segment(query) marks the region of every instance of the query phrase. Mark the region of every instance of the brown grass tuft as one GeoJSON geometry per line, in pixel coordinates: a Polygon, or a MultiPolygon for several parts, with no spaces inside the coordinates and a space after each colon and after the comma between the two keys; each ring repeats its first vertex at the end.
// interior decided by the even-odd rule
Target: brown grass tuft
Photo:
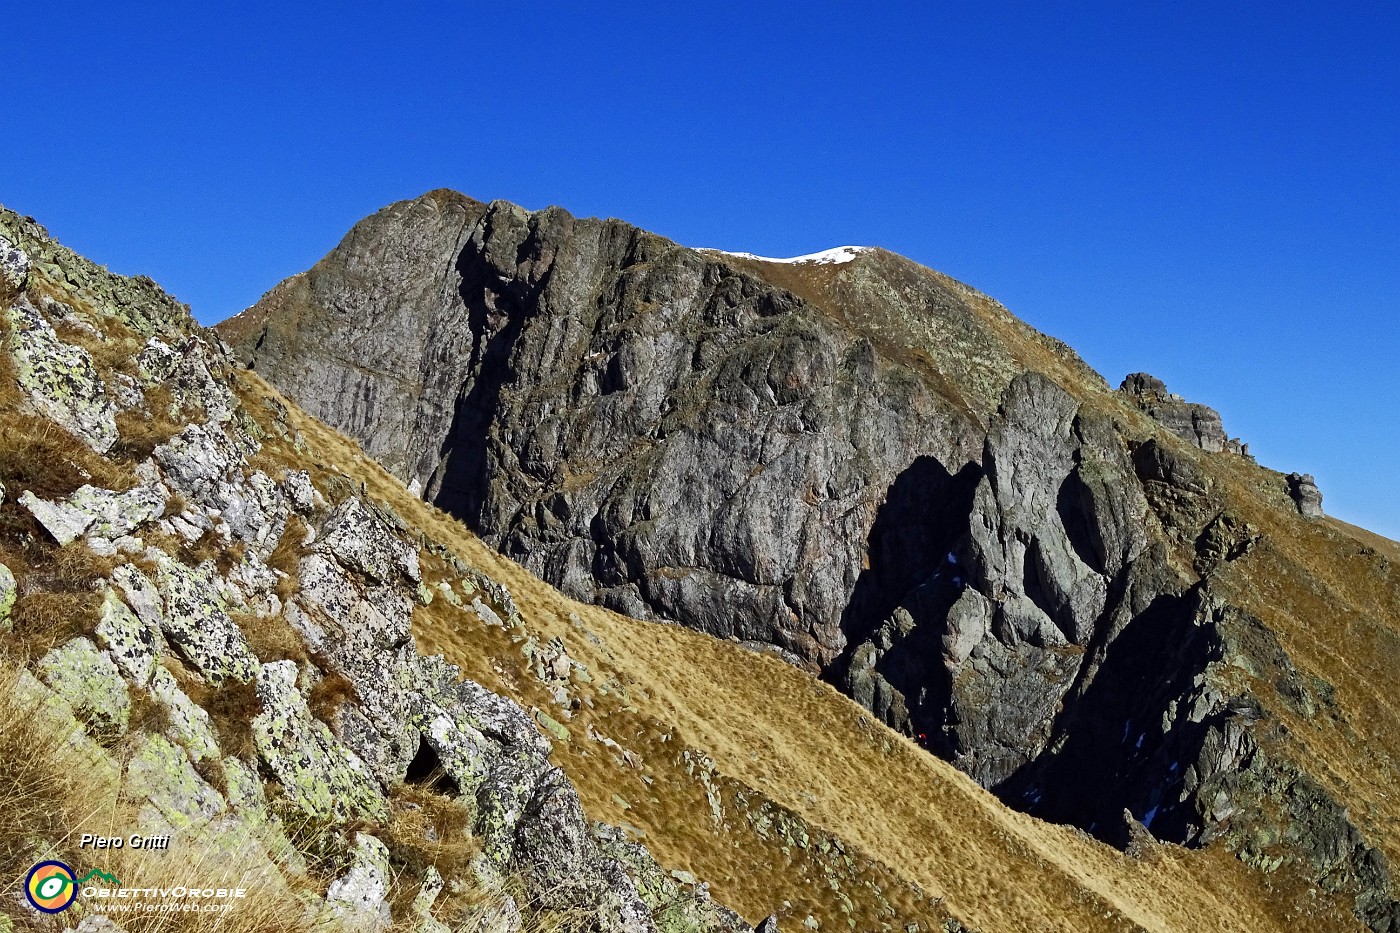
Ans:
{"type": "MultiPolygon", "coordinates": [[[[425,788],[406,784],[395,786],[390,795],[391,812],[387,822],[370,830],[389,848],[391,865],[401,882],[396,888],[393,906],[395,915],[405,915],[428,868],[434,866],[445,879],[465,881],[473,877],[470,864],[480,850],[479,842],[470,832],[471,813],[465,806],[425,788]]],[[[466,893],[445,890],[437,906],[440,918],[454,922],[475,900],[466,893]]]]}
{"type": "Polygon", "coordinates": [[[334,723],[341,707],[349,703],[357,703],[359,698],[353,684],[342,674],[332,671],[324,675],[312,688],[308,697],[308,704],[312,714],[328,724],[334,723]]]}
{"type": "Polygon", "coordinates": [[[243,633],[251,649],[260,662],[267,663],[283,660],[292,660],[300,663],[309,660],[309,655],[300,634],[280,616],[262,617],[249,612],[229,613],[243,633]]]}
{"type": "Polygon", "coordinates": [[[140,408],[119,412],[116,417],[119,439],[110,453],[114,459],[131,463],[139,463],[149,458],[157,447],[167,442],[184,427],[184,423],[170,416],[173,400],[169,389],[163,386],[156,386],[145,391],[146,404],[140,408]]]}
{"type": "Polygon", "coordinates": [[[54,727],[55,720],[47,713],[40,702],[18,697],[19,664],[16,659],[0,656],[0,881],[6,891],[18,891],[24,875],[43,849],[70,857],[75,853],[77,833],[105,808],[115,805],[115,792],[89,764],[80,760],[68,743],[73,732],[54,727]]]}
{"type": "Polygon", "coordinates": [[[257,695],[255,685],[230,679],[215,685],[198,680],[178,662],[167,659],[165,662],[192,700],[207,712],[218,736],[220,747],[224,754],[244,759],[250,759],[257,754],[251,727],[252,719],[262,712],[262,705],[257,695]]]}
{"type": "Polygon", "coordinates": [[[307,525],[301,517],[293,515],[288,519],[283,533],[267,559],[266,563],[269,568],[282,574],[275,589],[279,597],[284,602],[295,596],[299,589],[299,563],[303,552],[302,543],[306,539],[307,525]]]}
{"type": "Polygon", "coordinates": [[[61,548],[35,536],[10,565],[19,580],[19,593],[13,612],[14,643],[23,656],[31,659],[39,657],[52,648],[80,635],[90,635],[99,621],[103,595],[114,561],[94,553],[80,540],[61,548]]]}

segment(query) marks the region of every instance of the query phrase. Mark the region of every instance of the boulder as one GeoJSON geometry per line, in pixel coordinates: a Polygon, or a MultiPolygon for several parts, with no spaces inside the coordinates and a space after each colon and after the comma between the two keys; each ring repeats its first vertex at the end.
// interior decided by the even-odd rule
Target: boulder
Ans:
{"type": "Polygon", "coordinates": [[[351,867],[345,874],[331,883],[327,891],[325,903],[328,914],[337,920],[342,928],[353,933],[376,933],[387,930],[392,923],[388,899],[391,874],[388,850],[379,839],[366,833],[355,833],[351,867]]]}
{"type": "Polygon", "coordinates": [[[392,583],[400,577],[415,584],[420,581],[418,553],[416,547],[400,538],[395,529],[380,512],[353,495],[341,502],[328,518],[316,547],[317,552],[333,555],[338,562],[365,575],[371,581],[378,584],[392,583]]]}
{"type": "Polygon", "coordinates": [[[259,665],[241,630],[229,616],[218,594],[217,571],[209,563],[194,570],[153,548],[147,555],[158,565],[157,582],[163,603],[160,623],[167,638],[201,674],[216,683],[231,679],[247,683],[257,676],[259,665]]]}
{"type": "Polygon", "coordinates": [[[220,755],[219,745],[211,724],[210,715],[193,701],[179,686],[173,675],[163,667],[157,665],[149,685],[151,699],[160,704],[164,711],[166,722],[164,733],[171,741],[183,747],[192,761],[217,760],[220,755]]]}
{"type": "Polygon", "coordinates": [[[222,796],[197,773],[184,749],[162,736],[149,734],[133,753],[127,768],[125,786],[127,794],[137,800],[146,800],[145,818],[178,830],[215,817],[225,810],[226,804],[222,796]]]}
{"type": "Polygon", "coordinates": [[[66,545],[82,535],[111,540],[127,535],[141,525],[162,516],[170,494],[155,474],[154,467],[147,462],[137,469],[144,483],[124,492],[115,492],[85,484],[62,502],[50,503],[27,491],[19,499],[60,545],[66,545]]]}
{"type": "Polygon", "coordinates": [[[111,738],[125,733],[131,710],[131,700],[121,673],[111,657],[85,638],[79,637],[51,650],[40,659],[36,666],[36,671],[41,680],[68,703],[87,724],[89,731],[111,738]]]}
{"type": "Polygon", "coordinates": [[[384,818],[388,807],[381,788],[366,764],[334,736],[325,724],[314,718],[296,684],[298,667],[292,660],[264,664],[258,674],[257,691],[262,710],[252,721],[253,738],[260,757],[281,786],[286,797],[307,814],[319,817],[358,818],[384,818]]]}

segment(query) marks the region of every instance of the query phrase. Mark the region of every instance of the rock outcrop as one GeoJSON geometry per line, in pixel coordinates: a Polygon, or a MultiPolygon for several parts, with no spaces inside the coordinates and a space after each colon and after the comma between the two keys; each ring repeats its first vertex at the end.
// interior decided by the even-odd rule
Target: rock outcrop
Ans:
{"type": "Polygon", "coordinates": [[[1316,519],[1324,516],[1322,505],[1323,497],[1312,475],[1295,473],[1287,475],[1288,491],[1296,506],[1300,515],[1309,519],[1316,519]]]}
{"type": "Polygon", "coordinates": [[[1165,383],[1147,373],[1135,373],[1126,377],[1119,389],[1119,393],[1175,435],[1208,452],[1228,451],[1239,454],[1246,452],[1246,445],[1226,435],[1219,412],[1207,406],[1186,401],[1179,395],[1168,392],[1165,383]]]}

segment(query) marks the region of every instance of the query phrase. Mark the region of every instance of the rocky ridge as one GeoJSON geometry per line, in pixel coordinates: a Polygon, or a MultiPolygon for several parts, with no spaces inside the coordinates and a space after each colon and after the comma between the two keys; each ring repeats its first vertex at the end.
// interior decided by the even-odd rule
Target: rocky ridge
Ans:
{"type": "MultiPolygon", "coordinates": [[[[1147,836],[1191,846],[1224,845],[1262,872],[1344,900],[1372,930],[1400,925],[1384,854],[1396,841],[1382,820],[1356,817],[1346,800],[1387,807],[1363,782],[1339,779],[1362,742],[1319,737],[1316,720],[1329,718],[1344,737],[1363,727],[1356,695],[1289,619],[1256,604],[1277,561],[1341,601],[1362,598],[1344,582],[1319,580],[1291,541],[1333,558],[1355,549],[1323,520],[1315,482],[1259,469],[1211,409],[1182,400],[1145,373],[1129,377],[1115,394],[1064,346],[1029,329],[984,295],[883,251],[867,250],[840,264],[793,265],[686,249],[617,221],[594,221],[436,192],[367,218],[325,259],[220,328],[237,356],[329,423],[350,433],[412,488],[465,520],[501,551],[578,598],[760,646],[827,677],[892,726],[915,736],[1011,804],[1125,845],[1147,836]]],[[[1394,605],[1382,604],[1364,624],[1389,645],[1394,605]]],[[[1371,548],[1356,559],[1384,577],[1390,568],[1371,548]]]]}
{"type": "MultiPolygon", "coordinates": [[[[24,716],[67,738],[55,756],[79,756],[87,770],[113,787],[136,832],[175,837],[182,849],[238,854],[243,873],[289,901],[275,928],[294,929],[331,921],[346,929],[514,933],[543,926],[601,931],[750,930],[738,915],[713,901],[700,879],[667,872],[623,832],[588,820],[572,783],[551,760],[550,718],[471,680],[452,664],[417,650],[413,613],[434,599],[423,570],[444,563],[391,509],[323,469],[297,469],[304,443],[275,399],[252,396],[232,379],[225,349],[151,282],[114,277],[62,248],[35,222],[0,210],[0,286],[4,309],[3,410],[6,437],[0,502],[0,625],[7,677],[24,716]],[[442,852],[476,853],[424,861],[399,837],[403,821],[436,817],[423,830],[442,852]],[[60,614],[46,611],[64,593],[60,614]]],[[[457,579],[473,593],[467,609],[526,640],[526,628],[505,587],[464,566],[457,579]]],[[[8,874],[48,851],[79,861],[71,840],[5,840],[8,874]]],[[[47,928],[31,910],[7,901],[5,923],[47,928]]],[[[84,905],[63,917],[101,926],[97,905],[84,905]]]]}

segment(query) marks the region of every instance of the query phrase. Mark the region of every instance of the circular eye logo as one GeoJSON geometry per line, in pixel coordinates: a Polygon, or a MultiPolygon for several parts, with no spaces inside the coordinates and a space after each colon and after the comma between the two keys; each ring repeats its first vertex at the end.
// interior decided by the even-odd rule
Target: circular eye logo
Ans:
{"type": "Polygon", "coordinates": [[[46,861],[33,866],[26,879],[25,894],[30,904],[40,911],[48,913],[59,913],[72,905],[77,895],[77,886],[73,870],[66,864],[56,861],[46,861]]]}

